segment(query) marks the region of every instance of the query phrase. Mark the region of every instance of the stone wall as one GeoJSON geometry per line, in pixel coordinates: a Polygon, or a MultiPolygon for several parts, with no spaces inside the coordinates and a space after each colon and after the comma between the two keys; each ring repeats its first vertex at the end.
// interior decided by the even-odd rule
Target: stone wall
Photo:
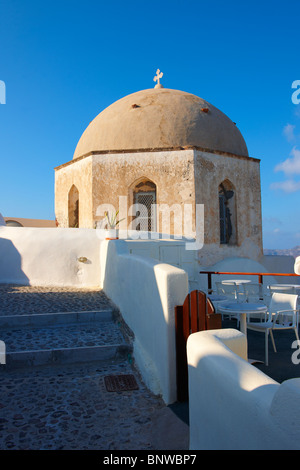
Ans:
{"type": "Polygon", "coordinates": [[[199,261],[201,265],[210,266],[227,257],[247,257],[258,261],[262,255],[262,226],[261,205],[260,172],[259,160],[246,157],[240,157],[195,151],[196,204],[204,204],[205,227],[204,246],[199,252],[199,261]],[[219,205],[218,190],[220,183],[227,180],[231,182],[234,188],[236,213],[236,239],[235,243],[220,244],[219,205]]]}
{"type": "Polygon", "coordinates": [[[92,207],[93,207],[92,194],[92,158],[89,157],[76,162],[76,165],[68,164],[63,165],[55,171],[55,212],[57,221],[60,227],[69,227],[69,213],[68,215],[69,200],[68,195],[73,185],[75,185],[79,193],[79,228],[93,228],[92,207]]]}
{"type": "MultiPolygon", "coordinates": [[[[160,208],[165,204],[171,209],[175,204],[181,208],[182,220],[184,204],[192,207],[192,220],[189,231],[195,232],[195,222],[196,204],[204,205],[204,246],[199,252],[199,263],[208,267],[227,257],[249,257],[258,261],[262,255],[262,227],[259,159],[190,149],[185,150],[131,152],[97,153],[68,162],[56,169],[56,178],[55,203],[56,216],[60,226],[68,226],[68,193],[74,183],[79,191],[79,227],[93,228],[96,222],[104,217],[104,208],[99,212],[100,205],[109,204],[116,210],[120,210],[127,220],[123,221],[119,228],[126,229],[131,219],[127,211],[133,203],[134,186],[146,178],[156,185],[156,202],[160,208]],[[233,216],[234,235],[228,244],[220,244],[219,198],[219,184],[228,180],[234,189],[235,209],[233,216]],[[122,197],[125,205],[119,206],[119,197],[122,197]]],[[[161,215],[157,220],[157,232],[164,233],[161,215]]],[[[170,229],[169,233],[174,234],[174,217],[172,212],[170,229]]],[[[182,223],[182,234],[188,235],[186,228],[182,223]]]]}
{"type": "MultiPolygon", "coordinates": [[[[106,155],[93,155],[93,218],[97,219],[96,211],[100,204],[111,203],[117,210],[119,207],[119,196],[123,196],[127,197],[127,211],[133,203],[133,190],[135,185],[145,177],[156,185],[156,203],[160,205],[165,204],[170,205],[179,204],[182,208],[184,204],[190,204],[194,205],[195,195],[195,188],[193,166],[193,151],[188,150],[186,151],[158,152],[132,153],[132,154],[123,153],[106,155]]],[[[161,222],[158,226],[158,231],[161,232],[161,222]]]]}

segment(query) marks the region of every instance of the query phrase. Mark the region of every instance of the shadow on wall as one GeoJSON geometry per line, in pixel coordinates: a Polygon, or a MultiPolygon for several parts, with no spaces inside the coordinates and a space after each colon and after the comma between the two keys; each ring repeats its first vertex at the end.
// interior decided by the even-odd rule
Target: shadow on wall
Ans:
{"type": "Polygon", "coordinates": [[[176,305],[182,305],[188,291],[188,280],[186,272],[180,269],[153,259],[130,254],[127,243],[119,239],[116,243],[103,241],[101,245],[101,258],[102,284],[104,292],[116,305],[120,310],[125,321],[134,333],[134,356],[139,369],[147,386],[156,394],[161,394],[163,399],[167,404],[175,402],[177,397],[176,388],[175,318],[174,311],[176,305]]]}
{"type": "Polygon", "coordinates": [[[156,260],[130,255],[125,242],[117,243],[112,242],[107,244],[106,258],[101,260],[103,276],[103,290],[120,310],[125,321],[134,333],[134,355],[146,383],[156,393],[162,393],[160,381],[167,380],[167,375],[162,379],[160,369],[157,365],[159,361],[157,355],[164,358],[166,364],[167,362],[168,350],[169,326],[166,321],[160,292],[155,273],[155,266],[160,263],[156,260]]]}
{"type": "Polygon", "coordinates": [[[238,330],[230,328],[224,328],[219,330],[203,331],[191,334],[188,339],[187,350],[189,373],[190,450],[299,450],[300,444],[300,389],[299,378],[285,380],[280,384],[248,362],[247,357],[247,337],[238,330]]]}
{"type": "Polygon", "coordinates": [[[22,268],[21,256],[19,252],[11,241],[0,237],[0,284],[10,283],[26,285],[30,285],[29,279],[23,271],[22,268]]]}

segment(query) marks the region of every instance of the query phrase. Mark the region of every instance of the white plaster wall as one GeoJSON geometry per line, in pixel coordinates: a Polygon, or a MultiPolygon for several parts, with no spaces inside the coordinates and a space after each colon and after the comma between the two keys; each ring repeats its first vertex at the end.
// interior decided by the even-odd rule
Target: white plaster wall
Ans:
{"type": "Polygon", "coordinates": [[[295,274],[300,275],[300,256],[298,257],[296,257],[294,265],[294,270],[295,274]]]}
{"type": "MultiPolygon", "coordinates": [[[[189,290],[199,289],[202,290],[207,290],[207,275],[199,273],[202,271],[244,272],[281,273],[294,273],[296,263],[293,257],[285,256],[262,256],[259,261],[244,257],[234,257],[230,256],[219,262],[213,265],[200,265],[198,259],[198,250],[186,250],[186,241],[169,239],[145,240],[139,240],[126,240],[130,253],[150,257],[183,269],[187,272],[189,280],[189,290]]],[[[268,293],[267,286],[271,284],[282,283],[290,283],[295,284],[300,283],[300,279],[293,277],[287,277],[263,276],[264,291],[268,293]]],[[[215,282],[225,279],[246,278],[250,280],[254,283],[258,283],[258,276],[242,275],[225,275],[213,276],[213,288],[215,288],[215,282]]],[[[300,266],[300,261],[297,262],[300,266]]]]}
{"type": "Polygon", "coordinates": [[[96,230],[88,229],[8,227],[0,227],[0,283],[11,283],[32,285],[69,286],[86,287],[99,286],[100,280],[99,251],[100,247],[100,241],[96,234],[96,230]],[[88,258],[84,263],[77,260],[81,257],[88,258]]]}
{"type": "Polygon", "coordinates": [[[143,240],[126,240],[130,253],[135,255],[146,256],[177,267],[182,269],[187,272],[189,281],[189,290],[196,289],[195,278],[197,275],[198,266],[197,257],[197,250],[186,250],[186,243],[191,243],[191,240],[183,241],[185,240],[160,239],[154,240],[143,240]]]}
{"type": "Polygon", "coordinates": [[[175,328],[174,309],[175,305],[182,305],[188,292],[188,281],[187,274],[182,270],[173,266],[148,258],[130,254],[126,242],[122,240],[115,241],[103,241],[100,248],[101,280],[101,285],[108,296],[119,308],[125,321],[135,334],[134,345],[134,354],[135,360],[146,384],[155,394],[161,394],[164,401],[168,404],[176,401],[175,328]]]}
{"type": "Polygon", "coordinates": [[[285,381],[281,385],[245,361],[246,338],[240,331],[224,329],[198,332],[193,334],[188,338],[187,347],[189,379],[190,445],[190,450],[275,450],[300,449],[300,379],[293,379],[285,381]]]}

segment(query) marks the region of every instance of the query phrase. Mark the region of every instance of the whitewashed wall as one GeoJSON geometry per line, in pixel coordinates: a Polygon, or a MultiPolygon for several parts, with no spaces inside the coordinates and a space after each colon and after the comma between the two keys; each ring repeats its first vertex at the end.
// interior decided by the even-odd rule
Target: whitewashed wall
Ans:
{"type": "Polygon", "coordinates": [[[174,306],[182,305],[188,292],[188,278],[185,271],[170,265],[148,258],[130,254],[127,243],[121,239],[117,241],[103,241],[100,250],[101,280],[103,288],[107,295],[119,308],[125,321],[135,334],[134,345],[134,354],[135,360],[146,384],[155,394],[160,394],[168,405],[176,400],[175,325],[174,306]]]}
{"type": "Polygon", "coordinates": [[[294,266],[294,270],[295,274],[300,275],[300,256],[296,258],[295,261],[294,266]]]}
{"type": "Polygon", "coordinates": [[[247,339],[240,331],[229,329],[197,332],[188,337],[187,347],[189,379],[190,450],[277,450],[300,449],[300,379],[291,379],[280,384],[269,377],[247,362],[247,339]]]}
{"type": "MultiPolygon", "coordinates": [[[[228,257],[221,261],[213,265],[200,265],[198,258],[198,251],[186,250],[184,241],[176,240],[162,240],[127,240],[130,253],[150,257],[175,266],[185,270],[188,274],[190,291],[196,289],[203,290],[207,289],[207,274],[200,274],[200,271],[246,272],[294,273],[294,258],[287,256],[262,256],[259,261],[244,257],[228,257]]],[[[293,277],[287,277],[263,276],[263,282],[266,292],[268,284],[283,283],[291,283],[295,284],[300,283],[300,279],[293,277]]],[[[258,277],[245,275],[238,276],[234,275],[215,275],[212,279],[213,288],[215,288],[215,282],[225,279],[247,278],[256,284],[258,281],[258,277]]]]}
{"type": "Polygon", "coordinates": [[[30,285],[71,286],[82,287],[99,286],[100,280],[99,252],[100,242],[94,229],[84,229],[8,227],[0,226],[0,283],[12,283],[30,285]],[[78,261],[82,257],[87,258],[85,262],[78,261]]]}

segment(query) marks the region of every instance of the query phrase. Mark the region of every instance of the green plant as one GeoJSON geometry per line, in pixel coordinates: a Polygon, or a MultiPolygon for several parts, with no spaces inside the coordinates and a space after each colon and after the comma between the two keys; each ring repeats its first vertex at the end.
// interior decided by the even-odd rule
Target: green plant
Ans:
{"type": "Polygon", "coordinates": [[[118,210],[115,214],[114,213],[111,217],[108,212],[109,211],[105,211],[106,225],[104,226],[108,229],[112,229],[116,228],[121,221],[125,219],[118,220],[120,219],[117,219],[119,212],[118,210]]]}

